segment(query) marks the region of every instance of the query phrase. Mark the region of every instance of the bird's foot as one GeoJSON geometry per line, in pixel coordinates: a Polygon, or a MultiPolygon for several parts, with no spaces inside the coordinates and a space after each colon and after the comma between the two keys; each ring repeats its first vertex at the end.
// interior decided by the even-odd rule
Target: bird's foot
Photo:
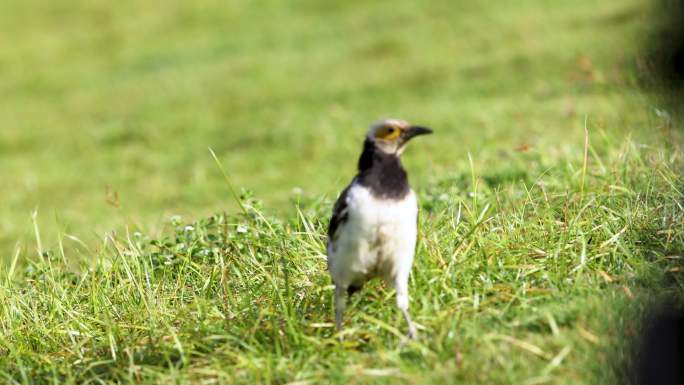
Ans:
{"type": "Polygon", "coordinates": [[[412,323],[409,327],[409,329],[406,337],[410,340],[416,340],[417,338],[417,331],[414,325],[412,323]]]}
{"type": "Polygon", "coordinates": [[[402,348],[409,344],[409,343],[417,340],[417,332],[414,326],[412,324],[409,328],[409,330],[406,335],[401,341],[399,346],[402,348]]]}

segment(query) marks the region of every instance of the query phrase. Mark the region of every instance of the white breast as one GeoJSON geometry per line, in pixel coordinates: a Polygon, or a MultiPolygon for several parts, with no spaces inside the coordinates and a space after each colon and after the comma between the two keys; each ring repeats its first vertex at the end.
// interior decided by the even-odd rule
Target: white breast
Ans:
{"type": "Polygon", "coordinates": [[[328,251],[329,268],[334,281],[344,286],[378,276],[392,282],[398,274],[408,276],[413,260],[417,231],[417,202],[413,190],[401,200],[375,198],[367,188],[359,185],[353,185],[348,192],[347,199],[348,219],[341,226],[335,241],[328,251]]]}

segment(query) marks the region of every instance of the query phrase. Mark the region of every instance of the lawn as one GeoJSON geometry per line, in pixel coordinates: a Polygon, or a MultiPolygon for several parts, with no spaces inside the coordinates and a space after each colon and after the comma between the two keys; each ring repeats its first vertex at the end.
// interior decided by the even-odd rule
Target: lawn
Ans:
{"type": "Polygon", "coordinates": [[[491,2],[288,2],[116,3],[9,1],[0,3],[0,91],[0,202],[0,379],[17,383],[434,383],[597,384],[624,383],[645,312],[660,298],[682,299],[684,228],[681,135],[668,112],[639,88],[641,53],[649,27],[651,5],[642,1],[558,2],[536,0],[491,2]],[[412,143],[403,158],[421,205],[419,246],[410,286],[412,315],[419,326],[419,340],[402,345],[405,326],[393,306],[393,293],[378,282],[368,286],[350,302],[342,343],[332,327],[332,288],[325,266],[325,227],[336,195],[352,176],[367,124],[389,115],[433,127],[435,134],[412,143]],[[239,191],[239,201],[230,196],[229,182],[239,191]]]}

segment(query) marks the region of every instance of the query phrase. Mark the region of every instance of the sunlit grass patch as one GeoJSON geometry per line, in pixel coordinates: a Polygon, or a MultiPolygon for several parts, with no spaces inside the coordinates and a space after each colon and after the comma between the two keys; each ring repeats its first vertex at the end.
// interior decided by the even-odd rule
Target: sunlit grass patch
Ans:
{"type": "Polygon", "coordinates": [[[139,232],[111,234],[85,258],[55,249],[44,249],[40,255],[21,250],[26,263],[10,264],[0,273],[0,374],[6,381],[80,383],[87,381],[153,383],[174,381],[233,383],[348,382],[471,383],[618,383],[630,359],[628,345],[639,329],[639,316],[654,293],[664,291],[681,298],[681,254],[683,247],[681,153],[622,142],[584,162],[581,155],[552,163],[531,160],[525,170],[494,184],[487,181],[475,158],[468,174],[437,177],[419,190],[421,207],[419,248],[410,284],[411,311],[419,328],[419,340],[402,346],[402,324],[393,304],[393,293],[376,281],[351,300],[342,343],[333,330],[332,289],[325,266],[324,231],[332,198],[301,200],[294,215],[280,219],[272,216],[247,192],[239,197],[245,211],[234,215],[220,213],[192,223],[174,217],[169,235],[156,239],[139,232]]]}

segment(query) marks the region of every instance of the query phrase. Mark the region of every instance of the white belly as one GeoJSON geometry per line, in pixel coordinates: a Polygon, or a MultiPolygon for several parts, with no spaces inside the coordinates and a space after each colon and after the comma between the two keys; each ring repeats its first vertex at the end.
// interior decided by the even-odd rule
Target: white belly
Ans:
{"type": "Polygon", "coordinates": [[[370,278],[379,276],[392,284],[398,275],[407,277],[412,265],[417,234],[417,217],[418,211],[416,197],[412,190],[405,198],[398,200],[383,200],[373,197],[368,189],[358,185],[350,187],[347,198],[348,219],[340,228],[335,241],[328,250],[329,269],[336,284],[345,286],[356,283],[361,283],[370,278]]]}

